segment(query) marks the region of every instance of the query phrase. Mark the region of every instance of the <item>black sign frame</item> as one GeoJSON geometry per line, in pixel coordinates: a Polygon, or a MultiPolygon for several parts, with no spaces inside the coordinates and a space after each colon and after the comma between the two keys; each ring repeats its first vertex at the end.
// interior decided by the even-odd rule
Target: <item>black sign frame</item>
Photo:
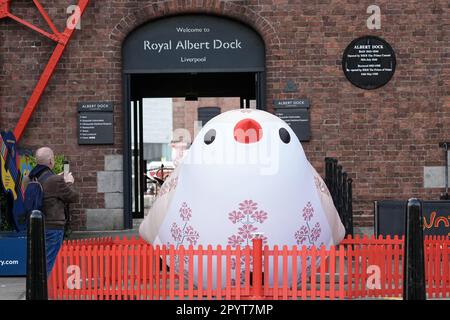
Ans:
{"type": "Polygon", "coordinates": [[[274,110],[274,114],[287,123],[297,136],[300,142],[307,142],[311,140],[311,126],[310,113],[309,111],[310,107],[310,103],[309,99],[290,99],[288,100],[273,100],[274,110]],[[293,117],[301,119],[294,122],[301,122],[294,125],[292,121],[288,120],[293,117]]]}
{"type": "MultiPolygon", "coordinates": [[[[407,200],[383,200],[374,202],[374,230],[377,237],[381,235],[385,236],[390,235],[391,237],[396,235],[401,236],[404,234],[405,226],[407,200]]],[[[424,219],[424,235],[446,235],[450,236],[450,229],[445,230],[445,228],[449,228],[444,224],[450,223],[450,201],[434,200],[422,201],[422,208],[424,219]],[[441,208],[446,206],[447,210],[447,216],[438,214],[443,212],[437,212],[435,216],[432,216],[433,209],[441,208]],[[441,217],[444,217],[448,220],[444,221],[441,217]],[[435,224],[439,225],[437,226],[431,226],[435,224]],[[448,235],[444,233],[448,231],[448,235]]]]}
{"type": "MultiPolygon", "coordinates": [[[[395,52],[391,45],[385,40],[377,36],[370,35],[366,35],[353,40],[345,49],[342,58],[342,69],[348,81],[358,88],[368,90],[374,90],[382,87],[390,82],[395,73],[397,63],[396,58],[395,52]],[[353,51],[355,46],[358,42],[371,41],[369,40],[380,42],[387,50],[391,55],[392,70],[388,76],[384,79],[376,84],[372,84],[368,85],[360,82],[362,80],[356,81],[355,76],[351,75],[354,74],[347,71],[348,60],[348,56],[352,49],[353,51]]],[[[362,79],[368,79],[366,78],[361,78],[364,76],[360,75],[359,77],[362,79]]]]}
{"type": "Polygon", "coordinates": [[[78,108],[78,119],[77,123],[78,143],[80,145],[114,145],[114,116],[113,111],[114,107],[112,102],[82,102],[77,104],[78,108]],[[90,117],[93,122],[91,125],[93,128],[89,128],[81,127],[85,117],[90,117]],[[110,125],[98,126],[93,123],[98,120],[102,120],[110,123],[110,125]],[[91,139],[83,138],[82,137],[90,133],[95,133],[95,138],[91,139]],[[83,128],[86,132],[80,132],[83,128]]]}

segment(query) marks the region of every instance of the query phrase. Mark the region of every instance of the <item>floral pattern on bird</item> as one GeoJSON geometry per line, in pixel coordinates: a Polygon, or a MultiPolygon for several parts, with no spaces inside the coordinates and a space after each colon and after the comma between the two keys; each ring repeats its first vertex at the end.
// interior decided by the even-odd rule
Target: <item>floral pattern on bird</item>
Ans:
{"type": "Polygon", "coordinates": [[[174,190],[177,185],[178,179],[178,177],[172,177],[174,178],[169,177],[168,180],[165,181],[161,187],[161,188],[158,194],[158,197],[160,197],[168,193],[173,190],[174,190]]]}
{"type": "Polygon", "coordinates": [[[331,194],[330,194],[328,189],[325,183],[317,177],[315,175],[314,179],[316,187],[316,189],[323,193],[324,193],[330,197],[331,197],[331,194]]]}
{"type": "MultiPolygon", "coordinates": [[[[258,204],[251,200],[245,200],[238,204],[238,210],[234,210],[228,214],[228,219],[234,224],[240,225],[236,233],[228,237],[228,245],[234,247],[245,245],[250,245],[253,238],[255,238],[255,233],[258,233],[258,228],[257,224],[263,224],[268,218],[268,213],[262,210],[258,210],[258,204]]],[[[267,237],[263,236],[258,236],[263,239],[263,244],[267,244],[267,237]]]]}
{"type": "Polygon", "coordinates": [[[192,211],[188,206],[186,202],[184,202],[181,207],[179,211],[180,213],[180,217],[181,217],[183,221],[189,221],[192,216],[192,211]]]}
{"type": "Polygon", "coordinates": [[[183,222],[179,225],[175,222],[173,222],[170,229],[172,237],[175,243],[177,249],[180,245],[196,245],[200,237],[199,232],[195,230],[192,226],[188,224],[192,216],[192,211],[186,202],[183,202],[179,210],[179,215],[183,222]]]}
{"type": "Polygon", "coordinates": [[[321,226],[319,222],[315,223],[311,228],[312,223],[313,224],[312,220],[315,212],[311,202],[308,202],[305,206],[302,211],[302,216],[304,220],[305,224],[304,224],[295,232],[294,236],[298,245],[314,245],[320,237],[322,230],[321,226]]]}

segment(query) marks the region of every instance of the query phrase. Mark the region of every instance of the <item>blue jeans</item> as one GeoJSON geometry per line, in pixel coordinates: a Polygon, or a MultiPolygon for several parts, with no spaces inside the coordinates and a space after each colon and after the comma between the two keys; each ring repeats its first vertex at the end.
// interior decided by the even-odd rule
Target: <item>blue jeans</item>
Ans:
{"type": "Polygon", "coordinates": [[[62,245],[63,241],[64,234],[64,230],[54,229],[48,229],[45,231],[46,245],[46,250],[47,272],[47,276],[49,276],[54,266],[56,259],[58,253],[62,245]]]}

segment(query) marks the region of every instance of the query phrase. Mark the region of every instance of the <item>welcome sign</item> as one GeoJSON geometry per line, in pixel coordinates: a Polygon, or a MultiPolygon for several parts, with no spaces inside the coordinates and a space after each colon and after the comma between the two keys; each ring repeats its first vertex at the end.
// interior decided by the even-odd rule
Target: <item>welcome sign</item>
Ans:
{"type": "Polygon", "coordinates": [[[167,18],[155,21],[141,27],[130,35],[124,42],[123,54],[124,68],[124,73],[197,72],[251,72],[264,71],[265,59],[265,53],[263,41],[257,33],[249,27],[234,20],[212,16],[194,15],[186,15],[167,18]]]}

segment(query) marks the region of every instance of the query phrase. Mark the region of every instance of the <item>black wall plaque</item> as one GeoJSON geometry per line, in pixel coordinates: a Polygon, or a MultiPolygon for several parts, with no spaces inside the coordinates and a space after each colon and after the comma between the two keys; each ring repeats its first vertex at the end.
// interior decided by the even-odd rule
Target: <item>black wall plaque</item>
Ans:
{"type": "Polygon", "coordinates": [[[241,23],[231,19],[214,16],[202,15],[181,15],[161,19],[145,24],[134,31],[125,39],[123,47],[123,72],[128,73],[168,73],[201,72],[256,72],[265,70],[265,49],[263,40],[256,31],[241,23]]]}
{"type": "Polygon", "coordinates": [[[114,142],[113,130],[114,126],[113,111],[113,104],[109,102],[95,102],[91,103],[78,103],[78,144],[113,144],[114,142]]]}
{"type": "Polygon", "coordinates": [[[388,83],[394,74],[396,66],[396,60],[394,51],[390,45],[384,40],[375,36],[366,36],[353,40],[349,45],[344,52],[342,62],[342,67],[345,75],[352,84],[363,89],[376,89],[388,83]]]}
{"type": "Polygon", "coordinates": [[[275,114],[277,116],[286,122],[291,128],[295,133],[300,141],[309,141],[311,136],[310,125],[309,104],[309,100],[305,99],[298,99],[294,100],[274,100],[275,114]]]}
{"type": "MultiPolygon", "coordinates": [[[[376,235],[390,235],[392,236],[396,235],[400,236],[404,234],[405,226],[406,204],[406,200],[402,201],[396,200],[375,201],[375,229],[376,235]]],[[[424,235],[439,235],[450,236],[450,201],[422,201],[424,221],[424,235]]]]}

